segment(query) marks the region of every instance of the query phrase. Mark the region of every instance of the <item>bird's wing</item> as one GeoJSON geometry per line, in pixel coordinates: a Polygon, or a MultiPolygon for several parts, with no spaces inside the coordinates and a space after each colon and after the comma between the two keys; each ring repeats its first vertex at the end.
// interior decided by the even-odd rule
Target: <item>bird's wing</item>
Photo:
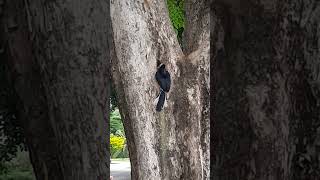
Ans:
{"type": "Polygon", "coordinates": [[[165,87],[165,91],[168,92],[169,92],[171,85],[171,77],[169,73],[170,72],[166,72],[166,75],[165,80],[166,78],[165,83],[166,81],[165,87]]]}
{"type": "Polygon", "coordinates": [[[168,83],[168,92],[170,90],[171,84],[171,77],[169,73],[168,74],[168,80],[169,78],[168,83]]]}

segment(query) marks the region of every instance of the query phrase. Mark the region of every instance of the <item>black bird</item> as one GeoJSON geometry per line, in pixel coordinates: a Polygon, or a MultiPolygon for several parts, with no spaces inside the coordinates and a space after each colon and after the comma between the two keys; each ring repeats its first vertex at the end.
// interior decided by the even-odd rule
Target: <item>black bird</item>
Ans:
{"type": "Polygon", "coordinates": [[[161,63],[158,60],[157,65],[157,71],[155,75],[155,77],[160,87],[160,92],[158,96],[157,95],[158,102],[156,106],[156,111],[158,111],[158,112],[162,110],[165,103],[166,97],[166,93],[169,92],[171,84],[171,80],[170,73],[165,69],[165,65],[161,63]]]}

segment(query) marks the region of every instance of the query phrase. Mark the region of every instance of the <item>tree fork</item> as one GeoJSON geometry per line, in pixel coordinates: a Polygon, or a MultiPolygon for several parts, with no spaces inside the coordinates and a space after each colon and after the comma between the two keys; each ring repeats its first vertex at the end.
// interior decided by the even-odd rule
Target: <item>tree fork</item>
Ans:
{"type": "MultiPolygon", "coordinates": [[[[208,124],[209,112],[208,107],[209,91],[209,9],[201,7],[203,14],[197,17],[203,22],[198,29],[189,30],[187,36],[200,30],[201,41],[189,39],[190,43],[195,41],[195,45],[187,49],[186,55],[183,54],[170,22],[165,1],[131,1],[127,2],[117,1],[111,1],[111,8],[112,14],[115,51],[115,57],[113,57],[113,76],[117,91],[121,93],[119,100],[120,109],[126,130],[130,132],[128,139],[130,156],[134,153],[134,159],[130,162],[136,165],[132,167],[132,179],[207,179],[209,171],[208,166],[209,162],[207,157],[209,150],[209,129],[208,124]],[[159,92],[154,77],[157,59],[165,64],[172,77],[172,87],[168,94],[168,107],[157,114],[153,102],[159,92]]],[[[202,6],[206,4],[201,1],[198,5],[202,6]]]]}

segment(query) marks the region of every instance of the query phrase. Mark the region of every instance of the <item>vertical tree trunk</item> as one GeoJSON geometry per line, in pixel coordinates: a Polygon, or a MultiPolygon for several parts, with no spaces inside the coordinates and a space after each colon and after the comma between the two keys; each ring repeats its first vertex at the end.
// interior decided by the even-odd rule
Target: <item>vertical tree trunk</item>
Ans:
{"type": "MultiPolygon", "coordinates": [[[[206,37],[202,41],[186,40],[192,42],[199,42],[192,48],[187,48],[188,55],[184,55],[179,45],[169,19],[165,1],[111,1],[111,5],[115,50],[112,64],[114,68],[112,72],[117,91],[121,113],[124,121],[132,168],[132,179],[203,179],[208,178],[208,160],[204,157],[208,152],[208,128],[208,110],[209,82],[208,78],[209,60],[209,27],[205,25],[209,23],[208,8],[205,15],[199,15],[205,23],[201,36],[206,37]],[[157,59],[165,64],[171,74],[172,86],[168,95],[168,107],[158,114],[155,110],[154,101],[159,92],[159,88],[154,78],[157,59]]],[[[195,33],[195,30],[189,30],[187,33],[195,33]]],[[[190,23],[194,21],[190,16],[190,23]]]]}
{"type": "Polygon", "coordinates": [[[200,121],[200,140],[202,153],[201,158],[202,163],[203,175],[202,179],[210,179],[210,169],[210,119],[209,115],[210,111],[210,102],[209,104],[210,94],[209,95],[210,88],[209,69],[210,65],[209,61],[210,37],[210,1],[200,0],[186,0],[185,3],[186,16],[185,29],[183,35],[184,49],[184,53],[188,55],[188,59],[198,61],[197,68],[197,73],[193,74],[197,77],[198,93],[197,91],[200,104],[199,109],[200,113],[198,121],[200,121]]]}
{"type": "Polygon", "coordinates": [[[6,24],[4,34],[7,53],[10,55],[9,61],[16,90],[23,103],[23,108],[21,112],[31,159],[37,179],[64,179],[68,180],[75,179],[92,180],[109,178],[108,166],[109,162],[107,127],[109,112],[109,47],[108,43],[110,36],[109,1],[89,0],[63,2],[35,0],[37,1],[19,0],[14,0],[4,3],[5,14],[3,18],[6,24]]]}
{"type": "Polygon", "coordinates": [[[319,177],[319,146],[315,140],[320,138],[319,109],[320,98],[319,93],[319,66],[320,60],[319,21],[320,7],[318,1],[296,1],[286,2],[268,1],[254,2],[232,1],[214,1],[212,5],[213,10],[212,19],[212,51],[213,63],[211,70],[213,79],[211,92],[214,96],[212,107],[213,129],[213,153],[212,157],[213,165],[211,170],[213,179],[281,179],[285,180],[294,179],[315,179],[319,177]]]}

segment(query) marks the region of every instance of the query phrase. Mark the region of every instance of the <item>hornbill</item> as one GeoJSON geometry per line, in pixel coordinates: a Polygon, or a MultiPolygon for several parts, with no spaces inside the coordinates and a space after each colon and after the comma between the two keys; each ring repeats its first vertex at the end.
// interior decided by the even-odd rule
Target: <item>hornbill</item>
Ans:
{"type": "Polygon", "coordinates": [[[166,100],[166,93],[169,92],[171,83],[171,79],[170,74],[165,68],[165,65],[157,61],[157,71],[155,75],[155,77],[160,87],[160,92],[156,99],[158,102],[156,106],[156,111],[158,111],[158,112],[162,110],[166,100]]]}

